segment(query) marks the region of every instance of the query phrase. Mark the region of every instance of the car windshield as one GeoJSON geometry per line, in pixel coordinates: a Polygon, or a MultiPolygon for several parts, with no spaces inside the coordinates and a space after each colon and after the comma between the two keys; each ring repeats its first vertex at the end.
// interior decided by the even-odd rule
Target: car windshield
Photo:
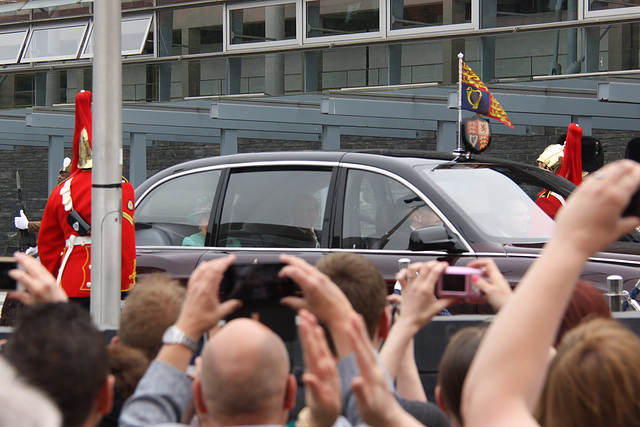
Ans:
{"type": "Polygon", "coordinates": [[[500,242],[538,242],[546,240],[552,233],[555,223],[534,201],[540,192],[546,190],[543,183],[530,174],[506,167],[481,164],[450,163],[435,167],[418,167],[420,171],[441,190],[440,195],[449,200],[451,206],[464,212],[465,216],[480,230],[485,234],[500,242]]]}

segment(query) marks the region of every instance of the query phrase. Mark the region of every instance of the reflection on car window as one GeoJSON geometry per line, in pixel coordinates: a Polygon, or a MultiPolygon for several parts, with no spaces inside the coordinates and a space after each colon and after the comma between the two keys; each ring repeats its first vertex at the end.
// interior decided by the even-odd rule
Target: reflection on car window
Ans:
{"type": "Polygon", "coordinates": [[[415,229],[441,224],[439,217],[412,191],[403,184],[383,175],[366,171],[351,170],[348,172],[343,219],[342,248],[397,249],[408,250],[411,231],[415,229]]]}
{"type": "Polygon", "coordinates": [[[542,183],[535,182],[535,179],[528,175],[515,172],[505,168],[500,169],[486,166],[458,164],[453,167],[439,168],[422,168],[423,173],[440,189],[439,193],[450,200],[451,204],[464,212],[473,223],[486,234],[497,237],[499,241],[540,241],[541,237],[546,238],[551,234],[555,224],[535,203],[536,194],[543,190],[542,183]]]}
{"type": "Polygon", "coordinates": [[[188,174],[174,178],[164,182],[154,189],[141,200],[136,210],[136,241],[138,246],[204,246],[209,219],[216,189],[220,176],[220,172],[216,170],[188,174]]]}
{"type": "Polygon", "coordinates": [[[316,248],[320,246],[322,230],[322,221],[327,202],[327,198],[331,175],[331,170],[279,170],[245,170],[233,172],[230,176],[223,206],[221,222],[217,246],[252,247],[316,248]]]}

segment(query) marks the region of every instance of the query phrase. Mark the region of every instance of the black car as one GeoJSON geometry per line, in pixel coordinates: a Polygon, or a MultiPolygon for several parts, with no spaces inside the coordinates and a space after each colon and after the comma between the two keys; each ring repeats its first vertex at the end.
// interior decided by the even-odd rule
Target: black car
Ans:
{"type": "MultiPolygon", "coordinates": [[[[551,190],[562,198],[567,197],[574,187],[569,181],[533,166],[478,155],[431,152],[377,150],[365,152],[321,151],[251,153],[214,157],[182,163],[156,174],[136,189],[136,234],[138,275],[164,271],[185,281],[199,262],[232,253],[237,255],[238,262],[273,261],[282,252],[298,255],[312,263],[325,254],[342,251],[355,252],[371,259],[377,264],[391,288],[400,258],[408,258],[412,261],[445,260],[452,265],[466,265],[471,259],[492,257],[509,282],[515,286],[549,237],[555,224],[534,202],[542,191],[551,190]]],[[[584,268],[582,278],[605,291],[607,275],[617,274],[623,276],[625,289],[630,290],[640,278],[640,237],[635,232],[592,258],[584,268]]]]}

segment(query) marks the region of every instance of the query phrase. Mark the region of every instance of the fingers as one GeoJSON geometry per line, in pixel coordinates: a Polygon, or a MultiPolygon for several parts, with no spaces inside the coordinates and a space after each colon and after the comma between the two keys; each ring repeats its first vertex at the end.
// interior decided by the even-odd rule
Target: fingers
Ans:
{"type": "Polygon", "coordinates": [[[302,298],[293,296],[289,296],[281,298],[280,303],[291,308],[292,309],[296,311],[300,311],[302,309],[307,309],[308,305],[306,301],[302,298]]]}
{"type": "Polygon", "coordinates": [[[238,309],[242,306],[242,301],[236,299],[232,299],[223,302],[218,305],[217,309],[217,313],[219,318],[218,321],[223,319],[238,309]]]}
{"type": "Polygon", "coordinates": [[[223,275],[230,266],[234,263],[236,259],[235,255],[231,255],[200,263],[190,276],[187,286],[187,289],[195,283],[202,283],[206,284],[213,283],[214,286],[219,286],[223,275]]]}

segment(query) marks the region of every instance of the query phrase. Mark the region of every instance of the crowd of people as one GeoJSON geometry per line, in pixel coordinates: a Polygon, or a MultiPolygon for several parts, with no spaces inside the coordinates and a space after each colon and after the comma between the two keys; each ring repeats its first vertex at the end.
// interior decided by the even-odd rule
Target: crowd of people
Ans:
{"type": "MultiPolygon", "coordinates": [[[[476,259],[467,265],[483,272],[470,278],[484,296],[473,303],[489,303],[497,314],[491,324],[463,329],[452,336],[440,362],[434,403],[429,401],[418,371],[414,341],[417,333],[458,299],[435,297],[436,284],[449,264],[437,261],[410,264],[398,272],[397,280],[403,295],[388,295],[384,279],[374,262],[351,252],[331,253],[313,265],[298,257],[282,253],[279,278],[297,283],[302,293],[276,301],[298,312],[298,339],[302,349],[303,372],[297,373],[290,360],[290,344],[256,318],[232,316],[244,303],[236,299],[221,300],[221,281],[236,259],[232,255],[198,264],[185,286],[163,274],[148,275],[135,283],[135,257],[131,257],[131,241],[123,241],[122,290],[127,292],[117,333],[107,345],[105,337],[92,321],[87,310],[90,284],[90,237],[81,234],[83,218],[90,218],[90,196],[83,197],[91,178],[90,117],[77,121],[71,175],[52,192],[42,223],[41,263],[25,253],[14,254],[19,267],[9,275],[25,287],[10,296],[28,307],[19,311],[13,332],[1,349],[0,425],[85,427],[102,426],[295,426],[299,427],[396,426],[619,426],[640,424],[640,403],[634,397],[640,390],[640,338],[614,320],[600,292],[578,278],[586,259],[640,225],[640,217],[622,215],[640,184],[640,163],[624,160],[603,166],[603,145],[572,124],[560,144],[548,147],[538,160],[541,166],[580,184],[568,200],[551,201],[558,195],[540,193],[539,201],[557,221],[553,235],[514,291],[491,259],[476,259]]],[[[318,241],[313,225],[318,207],[301,198],[296,224],[316,247],[318,241]]],[[[432,211],[418,204],[408,213],[415,228],[434,221],[432,211]]],[[[123,232],[133,233],[131,189],[125,184],[123,232]]],[[[90,114],[90,93],[82,93],[77,103],[82,115],[90,114]]],[[[31,226],[21,214],[15,225],[31,226]]],[[[629,157],[635,153],[637,142],[628,146],[629,157]]]]}
{"type": "Polygon", "coordinates": [[[133,288],[124,303],[118,335],[108,345],[84,308],[70,300],[51,273],[33,258],[19,252],[15,256],[22,269],[12,270],[11,276],[26,288],[12,295],[30,307],[21,313],[11,337],[3,347],[0,370],[27,403],[0,411],[0,421],[23,410],[24,425],[102,426],[182,426],[283,425],[312,426],[439,426],[476,425],[613,426],[634,424],[640,408],[633,396],[640,391],[640,339],[611,318],[601,295],[578,278],[586,258],[640,225],[640,218],[620,216],[640,182],[640,164],[624,160],[603,167],[583,181],[556,216],[557,226],[541,257],[533,264],[514,292],[491,259],[479,259],[469,264],[484,273],[472,279],[498,313],[490,325],[465,329],[453,336],[441,360],[435,402],[428,402],[417,371],[413,343],[415,334],[456,299],[434,297],[435,285],[448,263],[435,261],[411,264],[397,274],[404,293],[387,297],[384,279],[373,262],[353,253],[337,253],[323,257],[315,267],[298,257],[282,254],[280,276],[294,281],[302,290],[301,296],[289,296],[280,301],[297,311],[304,364],[300,389],[292,369],[287,346],[278,335],[255,319],[243,318],[222,322],[243,304],[238,300],[220,301],[220,284],[225,271],[236,261],[233,255],[199,264],[185,288],[165,275],[148,276],[133,288]],[[400,305],[396,319],[391,320],[390,300],[400,305]],[[41,407],[37,414],[24,407],[41,407]]]}

